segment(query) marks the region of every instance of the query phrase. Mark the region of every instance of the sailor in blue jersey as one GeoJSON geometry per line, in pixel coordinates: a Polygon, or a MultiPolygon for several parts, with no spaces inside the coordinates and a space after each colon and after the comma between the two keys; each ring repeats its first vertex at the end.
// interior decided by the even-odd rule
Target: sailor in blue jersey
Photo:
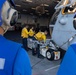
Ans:
{"type": "Polygon", "coordinates": [[[26,51],[23,49],[21,44],[11,41],[7,39],[3,36],[4,34],[8,29],[11,25],[14,25],[17,19],[17,11],[10,7],[9,2],[6,0],[0,0],[0,75],[32,75],[31,66],[30,62],[29,57],[26,51]]]}

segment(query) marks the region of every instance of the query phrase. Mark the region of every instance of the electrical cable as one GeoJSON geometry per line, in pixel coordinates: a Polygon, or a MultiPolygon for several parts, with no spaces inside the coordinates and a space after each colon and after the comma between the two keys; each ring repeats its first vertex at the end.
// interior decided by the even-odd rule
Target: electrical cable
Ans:
{"type": "Polygon", "coordinates": [[[76,35],[76,34],[74,35],[69,39],[60,46],[61,47],[67,43],[73,40],[76,35]]]}

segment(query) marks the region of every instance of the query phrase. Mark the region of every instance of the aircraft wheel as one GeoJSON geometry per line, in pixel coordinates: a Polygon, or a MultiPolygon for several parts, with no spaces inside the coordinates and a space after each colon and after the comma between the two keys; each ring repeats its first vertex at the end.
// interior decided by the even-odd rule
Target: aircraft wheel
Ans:
{"type": "Polygon", "coordinates": [[[54,60],[54,55],[55,57],[53,50],[52,49],[50,50],[51,49],[47,50],[46,54],[46,58],[51,61],[54,60]]]}

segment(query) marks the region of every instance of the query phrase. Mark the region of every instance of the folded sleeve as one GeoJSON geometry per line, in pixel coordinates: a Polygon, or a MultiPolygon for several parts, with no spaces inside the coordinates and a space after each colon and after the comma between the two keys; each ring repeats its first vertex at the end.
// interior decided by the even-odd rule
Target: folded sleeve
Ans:
{"type": "Polygon", "coordinates": [[[21,48],[18,53],[17,56],[16,61],[15,59],[14,70],[14,75],[32,75],[31,65],[30,62],[29,57],[26,51],[22,48],[21,48]]]}

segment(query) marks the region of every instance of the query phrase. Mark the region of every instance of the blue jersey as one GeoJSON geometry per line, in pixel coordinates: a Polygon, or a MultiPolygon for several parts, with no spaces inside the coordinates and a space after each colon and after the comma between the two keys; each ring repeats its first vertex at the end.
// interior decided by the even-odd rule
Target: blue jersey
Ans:
{"type": "Polygon", "coordinates": [[[20,44],[10,41],[6,39],[2,36],[0,34],[0,75],[31,75],[31,67],[28,55],[26,51],[22,48],[20,44]]]}
{"type": "Polygon", "coordinates": [[[0,0],[0,27],[2,24],[2,14],[1,16],[2,10],[3,4],[4,4],[6,0],[0,0]]]}
{"type": "Polygon", "coordinates": [[[32,75],[31,70],[31,68],[29,60],[28,55],[24,49],[21,49],[18,53],[15,64],[14,69],[14,75],[32,75]]]}

